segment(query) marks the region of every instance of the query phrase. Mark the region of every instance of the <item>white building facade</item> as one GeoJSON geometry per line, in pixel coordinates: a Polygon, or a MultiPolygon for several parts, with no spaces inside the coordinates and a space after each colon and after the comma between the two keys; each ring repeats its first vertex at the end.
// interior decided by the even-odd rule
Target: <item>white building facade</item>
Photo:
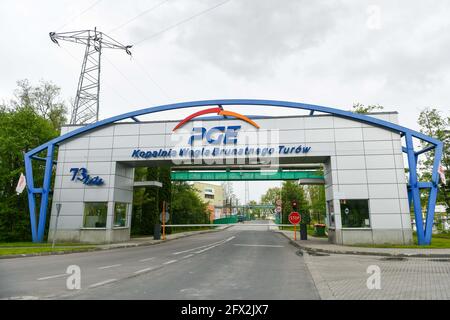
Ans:
{"type": "MultiPolygon", "coordinates": [[[[412,231],[400,134],[364,123],[331,115],[251,118],[259,126],[237,119],[226,118],[188,122],[180,128],[174,131],[179,121],[114,123],[64,141],[59,146],[50,222],[49,240],[51,240],[56,219],[56,204],[62,204],[56,236],[58,241],[85,242],[110,242],[125,241],[130,238],[131,214],[133,198],[134,170],[135,166],[186,165],[203,167],[218,164],[231,165],[261,164],[261,168],[266,168],[265,174],[269,174],[281,164],[323,164],[326,190],[328,232],[330,241],[337,244],[412,243],[412,231]]],[[[378,113],[370,116],[394,123],[398,122],[397,113],[378,113]]],[[[67,126],[62,129],[62,135],[79,127],[67,126]]]]}

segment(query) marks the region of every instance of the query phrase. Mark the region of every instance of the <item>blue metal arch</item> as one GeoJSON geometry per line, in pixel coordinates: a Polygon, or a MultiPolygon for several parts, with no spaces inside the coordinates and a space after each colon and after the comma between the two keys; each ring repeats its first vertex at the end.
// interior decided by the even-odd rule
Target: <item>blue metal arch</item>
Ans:
{"type": "Polygon", "coordinates": [[[56,146],[67,140],[122,120],[131,119],[139,123],[138,116],[166,111],[196,107],[221,105],[248,106],[266,106],[309,110],[311,116],[316,112],[325,113],[387,129],[397,133],[405,137],[406,145],[402,150],[408,155],[408,163],[410,171],[409,180],[408,197],[413,204],[416,220],[418,241],[420,245],[431,243],[431,236],[438,185],[438,168],[442,154],[443,145],[441,141],[405,127],[386,121],[365,115],[328,107],[294,102],[270,100],[238,99],[222,99],[218,100],[209,100],[178,103],[146,108],[126,113],[103,120],[97,122],[78,129],[51,140],[44,144],[33,149],[25,154],[25,165],[29,204],[32,235],[34,243],[43,241],[50,186],[54,150],[56,146]],[[417,158],[421,154],[435,149],[435,157],[431,182],[418,182],[417,175],[417,158]],[[35,188],[33,178],[32,159],[45,161],[44,179],[42,188],[35,188]],[[429,202],[428,200],[425,228],[423,226],[423,221],[419,190],[422,188],[430,189],[429,202]],[[428,142],[430,145],[424,149],[416,152],[413,145],[413,137],[428,142]],[[36,201],[35,197],[36,193],[41,195],[38,225],[36,229],[36,201]],[[47,157],[39,158],[37,154],[47,149],[47,157]]]}

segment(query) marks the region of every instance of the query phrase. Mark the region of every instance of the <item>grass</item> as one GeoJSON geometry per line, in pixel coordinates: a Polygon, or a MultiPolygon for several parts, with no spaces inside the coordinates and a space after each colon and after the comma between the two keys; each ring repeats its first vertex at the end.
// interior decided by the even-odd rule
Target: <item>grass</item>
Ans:
{"type": "Polygon", "coordinates": [[[69,243],[56,243],[54,248],[52,250],[52,243],[44,243],[22,242],[0,242],[0,256],[11,255],[30,254],[41,253],[58,252],[65,251],[63,252],[78,251],[86,251],[95,247],[91,244],[69,243]]]}
{"type": "Polygon", "coordinates": [[[359,247],[382,248],[390,248],[423,249],[443,249],[450,248],[450,233],[436,234],[432,235],[432,244],[424,246],[419,246],[417,243],[417,237],[414,232],[414,245],[404,245],[382,244],[371,245],[363,244],[356,244],[352,246],[359,247]]]}
{"type": "Polygon", "coordinates": [[[50,247],[16,247],[0,248],[0,256],[9,255],[31,254],[38,253],[60,252],[62,251],[66,252],[75,251],[86,251],[95,247],[90,246],[76,247],[69,248],[71,247],[55,247],[53,250],[50,245],[50,247]]]}
{"type": "MultiPolygon", "coordinates": [[[[46,242],[42,243],[26,242],[0,242],[0,248],[22,247],[51,247],[53,243],[48,243],[46,242]]],[[[72,243],[68,243],[60,242],[62,243],[57,243],[56,242],[55,247],[62,247],[79,246],[77,247],[84,246],[88,245],[90,244],[72,243]]]]}

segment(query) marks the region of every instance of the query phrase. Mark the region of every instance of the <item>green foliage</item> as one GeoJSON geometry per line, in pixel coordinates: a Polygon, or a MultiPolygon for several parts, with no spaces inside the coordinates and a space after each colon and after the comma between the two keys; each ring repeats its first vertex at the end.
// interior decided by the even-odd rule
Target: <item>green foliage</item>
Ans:
{"type": "MultiPolygon", "coordinates": [[[[202,202],[193,186],[183,182],[171,182],[170,175],[171,167],[153,167],[149,168],[136,168],[135,173],[135,181],[159,181],[163,183],[163,188],[154,187],[134,188],[133,212],[131,230],[131,235],[152,235],[154,231],[154,225],[160,223],[159,216],[162,211],[164,201],[169,204],[170,219],[168,223],[175,224],[188,224],[209,223],[209,216],[207,212],[207,204],[202,202]]],[[[168,234],[173,230],[168,229],[168,234]]]]}
{"type": "Polygon", "coordinates": [[[384,108],[383,106],[377,105],[372,105],[364,106],[363,104],[359,103],[354,103],[351,111],[355,113],[363,114],[367,114],[378,110],[383,110],[384,108]]]}
{"type": "MultiPolygon", "coordinates": [[[[30,240],[30,229],[28,205],[26,191],[19,195],[14,192],[21,172],[24,173],[24,162],[23,153],[57,136],[58,134],[51,122],[38,115],[31,107],[19,107],[13,110],[8,110],[4,108],[0,112],[0,192],[1,196],[0,205],[0,241],[30,240]]],[[[39,165],[35,165],[35,182],[38,183],[42,180],[43,174],[43,169],[39,165]]]]}
{"type": "Polygon", "coordinates": [[[202,201],[194,187],[184,182],[173,182],[172,189],[173,193],[172,204],[172,222],[175,224],[185,224],[206,223],[210,223],[209,218],[209,214],[207,210],[207,203],[202,201]]]}
{"type": "MultiPolygon", "coordinates": [[[[450,207],[450,189],[448,185],[450,184],[450,117],[445,117],[436,109],[427,108],[422,110],[419,116],[418,121],[421,132],[444,142],[443,156],[441,162],[442,165],[446,171],[447,186],[445,188],[441,183],[441,187],[439,190],[437,201],[439,203],[446,203],[447,207],[450,207]]],[[[432,150],[419,157],[420,171],[421,171],[420,176],[421,180],[426,181],[431,181],[431,172],[433,165],[435,151],[432,150]]],[[[428,193],[426,189],[421,192],[423,202],[425,204],[428,198],[428,193]]],[[[422,142],[422,146],[424,149],[428,145],[422,142]]]]}
{"type": "MultiPolygon", "coordinates": [[[[282,223],[288,223],[288,216],[293,210],[291,203],[292,200],[297,200],[298,205],[297,210],[302,216],[302,223],[309,224],[310,222],[309,207],[305,197],[305,193],[302,187],[298,185],[295,181],[284,181],[281,188],[282,212],[282,223]]],[[[266,204],[271,204],[276,205],[276,200],[280,198],[280,188],[275,187],[267,190],[266,194],[261,197],[261,203],[266,204]]]]}
{"type": "Polygon", "coordinates": [[[261,198],[261,203],[264,204],[269,204],[276,205],[276,200],[280,198],[281,192],[280,188],[276,187],[272,187],[274,188],[269,188],[266,192],[261,198]]]}
{"type": "Polygon", "coordinates": [[[307,196],[309,205],[309,210],[312,217],[317,223],[325,223],[326,210],[325,187],[324,185],[308,185],[303,187],[304,191],[307,196]]]}
{"type": "MultiPolygon", "coordinates": [[[[0,241],[30,240],[31,235],[29,217],[27,193],[16,195],[15,190],[20,174],[25,173],[23,153],[28,151],[58,136],[61,125],[65,122],[66,109],[64,103],[59,99],[60,88],[50,82],[43,81],[37,86],[32,86],[28,80],[17,81],[18,88],[15,92],[16,99],[11,101],[9,105],[0,106],[0,219],[0,241]]],[[[37,162],[33,165],[35,186],[41,184],[43,177],[43,165],[37,162]]],[[[49,200],[51,204],[51,194],[49,200]]]]}
{"type": "MultiPolygon", "coordinates": [[[[265,217],[263,215],[262,210],[259,208],[255,208],[251,209],[250,219],[252,220],[256,218],[260,219],[263,216],[264,219],[265,217]]],[[[255,200],[251,200],[250,202],[249,200],[249,205],[257,205],[257,202],[255,200]]]]}
{"type": "Polygon", "coordinates": [[[67,109],[63,101],[59,98],[61,90],[59,87],[48,81],[41,80],[38,86],[32,86],[28,80],[24,79],[16,82],[18,87],[15,91],[16,100],[11,101],[12,108],[15,109],[26,107],[32,108],[36,113],[45,119],[50,120],[53,125],[53,127],[59,131],[61,127],[66,121],[66,117],[67,109]]]}

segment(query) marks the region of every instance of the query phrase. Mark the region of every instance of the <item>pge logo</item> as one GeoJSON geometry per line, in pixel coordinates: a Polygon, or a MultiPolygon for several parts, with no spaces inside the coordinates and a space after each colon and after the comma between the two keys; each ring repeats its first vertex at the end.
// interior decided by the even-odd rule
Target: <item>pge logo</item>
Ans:
{"type": "MultiPolygon", "coordinates": [[[[241,127],[242,126],[218,126],[208,130],[203,127],[194,127],[192,131],[192,135],[189,139],[189,144],[193,145],[195,140],[202,140],[206,139],[207,143],[214,145],[225,144],[237,144],[237,134],[241,127]]],[[[224,110],[221,105],[219,107],[202,110],[194,113],[184,119],[177,124],[173,130],[174,131],[181,127],[186,123],[196,117],[207,114],[216,113],[217,115],[221,115],[225,117],[230,116],[244,121],[259,129],[259,125],[244,115],[235,112],[229,111],[224,110]]]]}
{"type": "Polygon", "coordinates": [[[196,140],[202,141],[205,139],[207,143],[212,145],[227,144],[237,144],[237,138],[238,132],[241,128],[241,126],[227,126],[229,127],[221,126],[217,126],[219,127],[214,127],[208,130],[203,127],[194,127],[192,130],[192,134],[188,141],[190,145],[193,145],[196,140]]]}

